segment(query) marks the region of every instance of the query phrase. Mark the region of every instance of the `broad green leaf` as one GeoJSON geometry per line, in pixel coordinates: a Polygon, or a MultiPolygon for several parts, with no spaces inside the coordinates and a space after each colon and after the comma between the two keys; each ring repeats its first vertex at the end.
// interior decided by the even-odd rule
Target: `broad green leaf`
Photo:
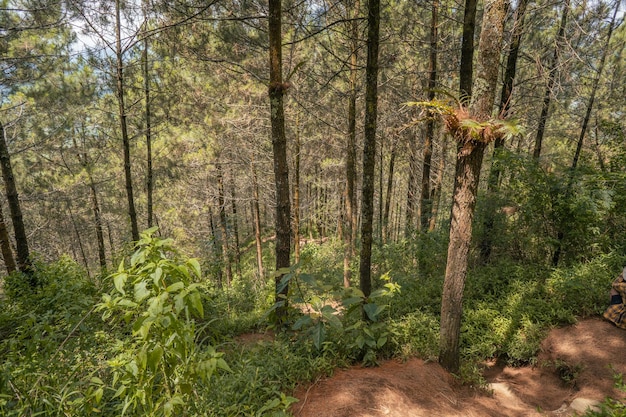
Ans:
{"type": "Polygon", "coordinates": [[[158,230],[158,226],[154,226],[145,230],[141,233],[140,234],[141,237],[150,237],[158,230]]]}
{"type": "Polygon", "coordinates": [[[372,303],[368,303],[363,305],[363,309],[366,313],[369,319],[374,322],[378,320],[378,315],[380,311],[380,309],[378,305],[372,303]]]}
{"type": "Polygon", "coordinates": [[[265,412],[269,411],[274,410],[279,406],[281,402],[279,398],[276,398],[269,400],[258,410],[256,415],[258,417],[262,416],[265,412]]]}
{"type": "Polygon", "coordinates": [[[275,303],[267,310],[263,316],[265,318],[269,316],[273,311],[285,305],[285,301],[282,301],[282,300],[275,303]]]}
{"type": "Polygon", "coordinates": [[[387,293],[387,290],[383,288],[381,288],[376,290],[370,294],[369,299],[374,299],[383,296],[387,293]]]}
{"type": "Polygon", "coordinates": [[[327,305],[322,308],[321,313],[325,320],[333,327],[337,329],[338,329],[342,328],[342,324],[340,320],[336,315],[337,311],[336,309],[329,305],[327,305]]]}
{"type": "Polygon", "coordinates": [[[228,365],[224,359],[220,358],[218,358],[217,361],[217,367],[223,370],[228,372],[232,372],[232,370],[228,365]]]}
{"type": "Polygon", "coordinates": [[[101,401],[104,391],[102,387],[99,387],[94,393],[94,397],[96,404],[99,404],[101,401]]]}
{"type": "Polygon", "coordinates": [[[310,303],[314,310],[321,310],[323,307],[323,302],[319,296],[313,296],[311,299],[310,303]]]}
{"type": "Polygon", "coordinates": [[[117,291],[122,294],[125,295],[124,287],[128,276],[126,273],[119,273],[115,275],[114,274],[113,280],[114,278],[114,284],[117,291]]]}
{"type": "Polygon", "coordinates": [[[311,317],[307,315],[304,315],[298,319],[294,324],[292,327],[293,330],[298,330],[302,328],[303,326],[308,325],[312,323],[312,321],[311,317]]]}
{"type": "Polygon", "coordinates": [[[158,344],[155,348],[148,352],[147,357],[147,364],[149,368],[153,371],[156,371],[160,363],[163,356],[164,351],[162,347],[158,344]]]}
{"type": "Polygon", "coordinates": [[[192,258],[188,260],[189,267],[190,265],[192,269],[197,278],[201,278],[202,274],[201,272],[201,268],[200,264],[197,259],[193,258],[192,258]]]}
{"type": "Polygon", "coordinates": [[[159,266],[157,266],[154,271],[151,275],[153,282],[155,286],[159,286],[160,281],[163,274],[163,271],[161,267],[159,266]]]}
{"type": "Polygon", "coordinates": [[[364,347],[365,341],[364,337],[361,335],[359,335],[355,341],[357,346],[361,349],[364,347]]]}
{"type": "Polygon", "coordinates": [[[147,288],[147,284],[144,280],[134,285],[134,298],[137,303],[139,303],[149,296],[150,292],[147,288]]]}
{"type": "Polygon", "coordinates": [[[346,294],[348,294],[355,297],[365,298],[365,296],[363,292],[359,289],[355,287],[351,287],[347,289],[346,290],[346,294]]]}
{"type": "Polygon", "coordinates": [[[139,351],[136,356],[136,360],[137,370],[142,369],[140,370],[145,371],[147,364],[147,352],[145,348],[145,347],[139,351]]]}
{"type": "Polygon", "coordinates": [[[91,378],[90,381],[93,384],[104,385],[104,383],[99,377],[95,376],[91,378]]]}
{"type": "Polygon", "coordinates": [[[117,390],[113,397],[114,398],[121,396],[125,393],[127,387],[125,385],[121,385],[117,390]]]}
{"type": "Polygon", "coordinates": [[[385,344],[387,341],[387,336],[382,336],[378,339],[377,344],[377,348],[382,348],[385,344]]]}
{"type": "Polygon", "coordinates": [[[322,322],[318,322],[318,323],[313,329],[313,340],[314,344],[318,350],[321,349],[321,345],[325,340],[325,331],[324,326],[322,322]]]}
{"type": "Polygon", "coordinates": [[[192,292],[189,296],[189,301],[191,305],[197,313],[200,318],[203,318],[204,316],[203,306],[200,294],[197,292],[192,292]]]}
{"type": "Polygon", "coordinates": [[[317,282],[316,280],[312,275],[308,274],[300,274],[299,277],[302,281],[312,287],[316,287],[318,283],[317,282]]]}
{"type": "Polygon", "coordinates": [[[282,278],[280,282],[276,287],[276,291],[277,293],[281,293],[288,285],[293,275],[291,274],[285,274],[282,278]]]}
{"type": "Polygon", "coordinates": [[[359,303],[363,301],[363,298],[359,297],[350,297],[343,300],[342,301],[343,306],[346,307],[350,307],[351,305],[359,303]]]}
{"type": "Polygon", "coordinates": [[[146,251],[143,249],[139,249],[132,255],[130,261],[131,267],[133,267],[142,262],[145,261],[146,251]]]}
{"type": "Polygon", "coordinates": [[[184,288],[185,286],[185,284],[181,281],[179,281],[167,287],[166,291],[171,293],[173,292],[177,292],[184,288]]]}

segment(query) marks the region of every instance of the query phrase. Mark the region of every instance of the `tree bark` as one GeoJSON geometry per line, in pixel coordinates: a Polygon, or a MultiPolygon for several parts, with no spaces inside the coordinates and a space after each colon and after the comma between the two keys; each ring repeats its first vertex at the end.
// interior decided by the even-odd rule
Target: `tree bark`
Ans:
{"type": "Polygon", "coordinates": [[[542,144],[551,101],[558,67],[560,49],[564,44],[564,34],[568,16],[570,4],[570,0],[565,0],[559,27],[553,56],[548,72],[548,80],[544,96],[540,118],[539,119],[537,133],[535,138],[533,154],[533,159],[539,159],[542,151],[542,144]]]}
{"type": "Polygon", "coordinates": [[[6,133],[3,125],[0,121],[0,165],[4,182],[6,194],[13,226],[16,245],[17,265],[20,271],[28,275],[30,284],[34,286],[37,283],[34,281],[32,265],[30,257],[29,248],[17,188],[13,172],[10,156],[6,140],[6,133]]]}
{"type": "Polygon", "coordinates": [[[0,205],[0,249],[8,275],[17,270],[17,268],[11,247],[10,239],[6,224],[5,222],[1,204],[0,205]]]}
{"type": "Polygon", "coordinates": [[[83,263],[84,264],[86,273],[89,278],[91,277],[89,267],[89,263],[84,248],[80,234],[71,206],[70,199],[66,200],[66,205],[74,231],[83,263]]]}
{"type": "Polygon", "coordinates": [[[437,218],[439,210],[441,195],[442,186],[445,169],[446,158],[447,150],[447,141],[444,135],[440,159],[438,165],[438,172],[437,177],[434,184],[433,195],[433,201],[431,214],[430,219],[429,227],[429,231],[434,231],[436,227],[437,218]]]}
{"type": "Polygon", "coordinates": [[[86,151],[80,152],[77,141],[74,136],[72,140],[77,153],[77,157],[80,163],[87,175],[90,192],[90,196],[91,206],[94,217],[94,223],[98,248],[99,265],[103,271],[106,267],[106,256],[102,221],[95,182],[93,178],[88,157],[86,151]]]}
{"type": "Polygon", "coordinates": [[[380,0],[368,0],[368,21],[366,79],[366,101],[363,162],[361,225],[360,278],[360,288],[364,295],[368,297],[371,292],[371,254],[373,235],[374,184],[376,151],[377,107],[378,58],[379,42],[380,10],[380,0]]]}
{"type": "Polygon", "coordinates": [[[468,103],[472,95],[473,61],[474,53],[474,43],[477,0],[465,0],[464,16],[460,68],[460,98],[462,103],[468,103]]]}
{"type": "Polygon", "coordinates": [[[149,43],[147,35],[143,42],[144,45],[142,53],[142,65],[144,81],[145,116],[146,129],[145,133],[147,169],[146,176],[147,210],[147,224],[150,229],[153,225],[153,176],[152,157],[151,112],[150,89],[150,78],[148,55],[149,43]]]}
{"type": "Polygon", "coordinates": [[[418,164],[417,160],[415,139],[413,135],[409,142],[409,167],[408,180],[406,206],[405,227],[405,236],[408,237],[412,235],[415,228],[414,223],[415,209],[416,193],[417,195],[416,184],[417,168],[418,164]]]}
{"type": "Polygon", "coordinates": [[[295,151],[294,160],[294,174],[293,197],[293,204],[294,216],[293,223],[294,245],[294,257],[297,264],[300,260],[300,141],[299,118],[299,114],[296,119],[295,151]]]}
{"type": "Polygon", "coordinates": [[[254,220],[255,241],[256,245],[256,249],[257,263],[259,278],[262,281],[264,277],[263,261],[262,254],[261,226],[260,218],[259,201],[259,196],[258,181],[256,171],[253,166],[252,172],[253,178],[253,193],[252,208],[254,220]]]}
{"type": "MultiPolygon", "coordinates": [[[[450,238],[442,299],[439,363],[447,370],[456,374],[459,369],[459,342],[463,295],[467,269],[467,265],[472,229],[472,223],[480,174],[484,152],[488,144],[486,137],[476,141],[469,135],[464,135],[462,130],[455,135],[459,140],[451,215],[450,238]]],[[[482,25],[476,76],[472,87],[473,93],[469,108],[470,117],[479,122],[486,122],[490,120],[495,97],[495,92],[497,83],[505,16],[505,0],[486,0],[482,25]]]]}
{"type": "Polygon", "coordinates": [[[353,20],[350,23],[351,44],[350,65],[350,89],[348,111],[348,131],[346,151],[346,182],[345,217],[346,221],[345,236],[343,281],[344,287],[349,287],[352,274],[350,267],[352,259],[355,254],[357,223],[356,180],[356,102],[357,98],[358,64],[358,22],[355,18],[358,16],[360,7],[360,0],[355,0],[352,7],[352,16],[353,20]]]}
{"type": "MultiPolygon", "coordinates": [[[[430,185],[431,167],[435,129],[435,123],[434,114],[430,114],[426,126],[426,130],[424,138],[422,178],[421,186],[421,201],[419,213],[421,230],[425,231],[429,230],[430,218],[432,211],[432,200],[433,196],[431,192],[430,185]]],[[[438,8],[439,4],[438,0],[433,0],[432,6],[431,21],[429,64],[429,75],[427,99],[432,102],[436,96],[435,92],[437,76],[438,29],[438,8]]]]}
{"type": "Polygon", "coordinates": [[[389,168],[387,180],[387,188],[385,202],[383,222],[383,242],[385,243],[390,238],[389,225],[389,220],[391,203],[392,195],[394,174],[396,153],[396,148],[395,143],[392,147],[390,155],[389,168]]]}
{"type": "MultiPolygon", "coordinates": [[[[218,241],[214,223],[213,218],[213,214],[211,206],[209,205],[208,211],[210,231],[211,231],[211,237],[213,253],[216,259],[220,259],[220,252],[217,247],[217,241],[218,241]]],[[[219,289],[223,289],[223,271],[220,265],[216,268],[216,272],[217,288],[219,289]]]]}
{"type": "Polygon", "coordinates": [[[116,0],[115,4],[116,16],[116,88],[118,104],[118,113],[120,124],[123,145],[124,161],[125,185],[127,194],[128,206],[128,210],[131,226],[131,236],[133,241],[139,241],[139,233],[133,191],[130,154],[130,141],[128,133],[126,112],[124,87],[123,60],[123,53],[121,41],[121,28],[120,5],[120,0],[116,0]]]}
{"type": "Polygon", "coordinates": [[[102,226],[102,222],[99,204],[97,194],[96,187],[90,172],[88,172],[89,185],[90,189],[91,198],[92,210],[94,217],[94,222],[96,231],[96,235],[98,247],[98,251],[99,261],[100,266],[103,270],[107,267],[105,250],[104,237],[102,226]]]}
{"type": "Polygon", "coordinates": [[[230,252],[228,240],[228,235],[225,205],[223,171],[219,162],[216,165],[218,189],[218,211],[219,219],[222,255],[222,260],[224,265],[226,285],[227,287],[231,287],[232,277],[232,270],[230,256],[230,252]]]}
{"type": "Polygon", "coordinates": [[[271,132],[273,152],[276,193],[276,275],[275,282],[276,288],[275,301],[285,303],[280,307],[276,309],[276,320],[281,326],[286,318],[288,285],[280,290],[279,285],[284,274],[279,272],[290,266],[290,255],[291,221],[289,187],[289,170],[287,160],[287,143],[285,133],[285,126],[283,96],[288,86],[282,82],[282,39],[281,28],[282,24],[281,7],[281,0],[269,0],[269,55],[270,75],[269,94],[271,118],[271,132]]]}
{"type": "Polygon", "coordinates": [[[383,218],[384,202],[383,200],[384,196],[383,192],[384,176],[384,138],[381,138],[380,143],[379,163],[378,170],[378,235],[378,241],[382,243],[383,237],[383,218]]]}
{"type": "Polygon", "coordinates": [[[231,189],[231,207],[233,222],[232,220],[233,228],[233,232],[235,243],[235,253],[238,273],[241,275],[241,267],[240,269],[241,262],[241,253],[239,232],[237,204],[236,203],[237,200],[234,180],[232,174],[230,183],[231,189]]]}

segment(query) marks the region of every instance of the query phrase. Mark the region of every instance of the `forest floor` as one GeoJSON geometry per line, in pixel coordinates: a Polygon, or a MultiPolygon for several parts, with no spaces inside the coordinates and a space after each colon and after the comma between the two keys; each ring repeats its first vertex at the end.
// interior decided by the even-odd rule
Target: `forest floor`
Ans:
{"type": "Polygon", "coordinates": [[[615,388],[614,374],[626,374],[626,332],[599,318],[581,320],[575,325],[551,330],[543,342],[535,366],[513,368],[496,363],[485,363],[484,377],[488,383],[487,388],[478,390],[462,385],[435,362],[412,359],[405,362],[394,360],[383,362],[379,367],[367,368],[357,366],[336,371],[333,376],[299,388],[294,395],[300,400],[292,406],[291,411],[296,417],[377,417],[382,416],[405,417],[441,417],[460,416],[469,417],[498,416],[522,417],[541,416],[571,416],[583,413],[588,405],[596,405],[607,397],[622,400],[626,394],[615,388]]]}

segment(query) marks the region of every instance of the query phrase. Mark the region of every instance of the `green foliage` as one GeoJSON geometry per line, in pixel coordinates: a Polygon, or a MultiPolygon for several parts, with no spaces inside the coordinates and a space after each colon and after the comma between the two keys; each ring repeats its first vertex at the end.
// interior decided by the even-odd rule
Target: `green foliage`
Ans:
{"type": "MultiPolygon", "coordinates": [[[[359,361],[370,366],[388,356],[436,358],[439,347],[439,314],[442,279],[441,251],[445,251],[445,238],[435,234],[375,248],[375,271],[390,271],[374,281],[374,292],[367,298],[357,289],[341,287],[341,257],[328,244],[308,248],[302,264],[289,270],[290,330],[276,335],[274,340],[245,345],[235,341],[234,335],[255,330],[263,323],[262,308],[274,290],[272,277],[258,290],[249,282],[235,278],[232,288],[219,291],[202,282],[198,263],[181,256],[167,239],[155,238],[150,231],[144,233],[135,251],[116,272],[102,281],[106,292],[97,303],[99,289],[76,264],[67,259],[37,266],[41,288],[22,287],[19,274],[6,278],[6,299],[0,301],[1,366],[0,371],[0,414],[10,416],[38,414],[47,415],[130,415],[275,416],[288,415],[294,400],[290,395],[298,385],[332,373],[332,369],[359,361]],[[411,256],[419,248],[429,255],[411,256]],[[92,314],[97,305],[100,314],[92,314]]],[[[461,377],[467,384],[482,385],[480,362],[489,357],[503,359],[513,364],[533,363],[544,334],[550,327],[574,322],[578,317],[596,314],[606,307],[608,288],[626,259],[615,251],[586,262],[554,269],[507,259],[468,270],[461,338],[461,377]]],[[[564,377],[575,376],[576,369],[564,368],[564,377]]]]}
{"type": "Polygon", "coordinates": [[[488,193],[478,199],[475,226],[475,231],[478,237],[488,233],[492,243],[492,258],[513,258],[525,263],[549,264],[559,243],[562,250],[561,261],[568,265],[589,260],[613,249],[624,242],[624,227],[623,216],[617,216],[618,207],[623,204],[623,174],[600,173],[584,166],[573,172],[556,161],[547,167],[514,153],[503,151],[497,154],[493,163],[507,168],[507,181],[503,182],[496,193],[488,193]],[[488,230],[483,229],[489,215],[492,227],[488,230]]]}
{"type": "Polygon", "coordinates": [[[86,414],[83,390],[86,386],[81,377],[90,373],[103,358],[103,352],[92,337],[98,324],[97,318],[92,313],[97,294],[95,285],[84,278],[85,272],[66,256],[55,263],[46,264],[37,261],[35,273],[40,285],[32,289],[24,285],[24,276],[18,273],[5,278],[5,296],[0,299],[0,413],[7,416],[30,415],[77,415],[86,414]]]}
{"type": "Polygon", "coordinates": [[[110,380],[106,382],[95,375],[91,380],[95,388],[88,394],[96,406],[100,406],[105,390],[112,395],[104,400],[109,402],[108,407],[117,408],[122,415],[128,412],[132,414],[163,416],[189,414],[193,409],[194,385],[198,382],[207,383],[218,369],[230,370],[221,355],[210,346],[203,346],[201,351],[195,341],[195,317],[202,318],[204,314],[201,286],[197,281],[202,277],[198,260],[191,259],[183,261],[171,245],[171,240],[152,237],[155,228],[142,233],[128,267],[121,263],[117,272],[110,277],[114,287],[113,294],[104,294],[97,310],[102,312],[102,318],[115,324],[123,323],[132,329],[133,340],[120,341],[120,352],[108,362],[110,380]]]}
{"type": "Polygon", "coordinates": [[[376,363],[377,353],[384,347],[391,336],[389,324],[389,302],[392,297],[400,292],[400,286],[392,281],[388,274],[381,277],[382,287],[375,290],[367,297],[358,289],[353,287],[345,288],[322,283],[311,275],[298,273],[297,265],[284,275],[278,288],[279,291],[287,285],[291,287],[291,295],[288,299],[291,304],[301,307],[301,312],[291,327],[293,331],[301,331],[309,336],[317,350],[336,349],[338,344],[350,357],[362,361],[368,366],[376,363]],[[335,337],[333,341],[328,341],[328,332],[333,332],[335,337]]]}

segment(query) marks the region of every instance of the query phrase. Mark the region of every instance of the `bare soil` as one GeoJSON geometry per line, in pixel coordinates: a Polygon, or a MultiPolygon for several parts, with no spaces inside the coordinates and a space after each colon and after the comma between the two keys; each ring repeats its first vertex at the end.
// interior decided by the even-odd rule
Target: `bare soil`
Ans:
{"type": "Polygon", "coordinates": [[[588,403],[601,402],[607,397],[621,399],[626,395],[614,387],[614,374],[626,374],[626,332],[601,319],[594,318],[581,321],[575,325],[552,330],[544,341],[535,366],[514,368],[497,364],[485,364],[484,375],[489,384],[486,389],[472,389],[461,384],[436,363],[413,359],[403,362],[395,360],[387,361],[374,368],[354,367],[336,371],[333,376],[299,388],[294,395],[300,401],[292,406],[291,411],[297,417],[377,417],[381,416],[410,417],[461,416],[468,417],[499,416],[522,417],[545,416],[573,416],[588,403]]]}

